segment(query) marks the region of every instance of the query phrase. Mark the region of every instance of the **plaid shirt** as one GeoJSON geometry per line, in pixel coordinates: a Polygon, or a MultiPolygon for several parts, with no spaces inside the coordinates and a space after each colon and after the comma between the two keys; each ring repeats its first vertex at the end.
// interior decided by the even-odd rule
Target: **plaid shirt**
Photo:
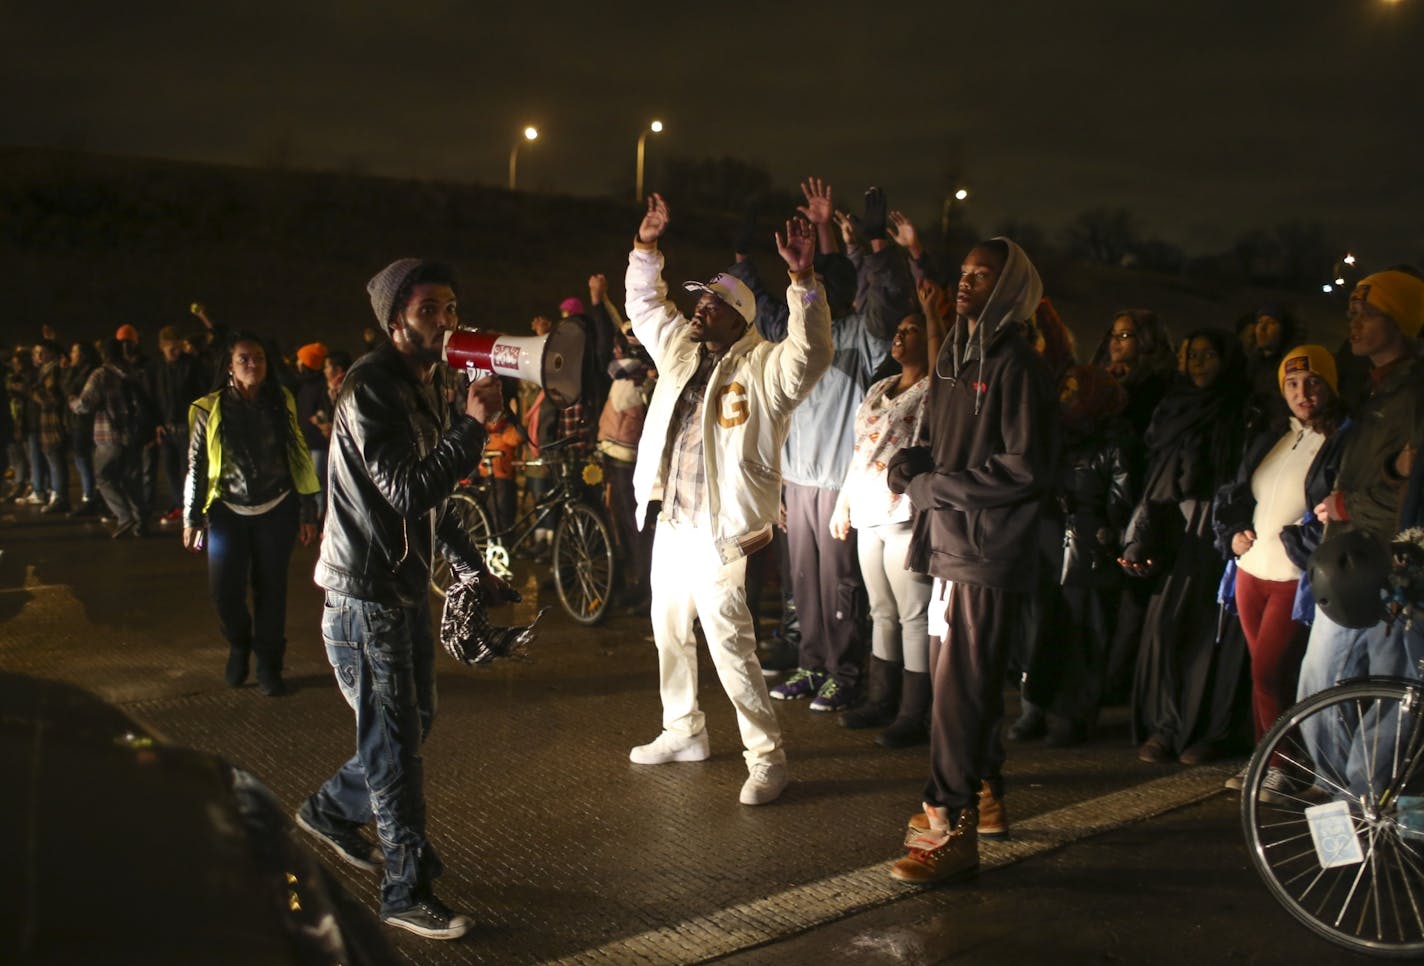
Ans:
{"type": "Polygon", "coordinates": [[[38,407],[38,428],[41,447],[47,450],[61,446],[68,440],[64,420],[65,398],[61,381],[62,372],[58,361],[49,361],[39,371],[33,393],[33,398],[38,407]]]}
{"type": "Polygon", "coordinates": [[[702,424],[702,409],[708,383],[717,359],[703,348],[698,370],[685,386],[674,408],[670,424],[671,443],[664,472],[663,513],[670,520],[700,525],[709,522],[708,487],[705,469],[702,424]]]}
{"type": "Polygon", "coordinates": [[[126,445],[125,428],[121,423],[126,414],[126,403],[123,392],[124,373],[110,362],[95,368],[88,379],[80,396],[71,403],[71,407],[77,414],[94,414],[94,445],[126,445]]]}

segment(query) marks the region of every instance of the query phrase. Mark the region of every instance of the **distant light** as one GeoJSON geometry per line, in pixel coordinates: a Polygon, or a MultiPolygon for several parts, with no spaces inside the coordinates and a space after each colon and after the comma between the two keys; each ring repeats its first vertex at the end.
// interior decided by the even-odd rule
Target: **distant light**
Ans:
{"type": "Polygon", "coordinates": [[[1347,253],[1343,260],[1344,264],[1353,266],[1356,262],[1355,257],[1351,254],[1347,253]]]}
{"type": "Polygon", "coordinates": [[[1345,279],[1341,277],[1337,277],[1334,281],[1334,284],[1338,286],[1345,286],[1345,279]]]}
{"type": "Polygon", "coordinates": [[[653,120],[650,125],[650,130],[654,133],[659,133],[663,131],[664,125],[660,120],[653,120]]]}
{"type": "Polygon", "coordinates": [[[1322,285],[1322,291],[1327,294],[1333,292],[1333,286],[1329,283],[1322,285]]]}
{"type": "Polygon", "coordinates": [[[954,196],[957,200],[962,201],[966,200],[969,195],[968,190],[961,188],[956,191],[954,196]]]}
{"type": "Polygon", "coordinates": [[[539,135],[538,129],[532,126],[528,126],[523,130],[523,135],[526,140],[531,141],[535,140],[539,135]]]}

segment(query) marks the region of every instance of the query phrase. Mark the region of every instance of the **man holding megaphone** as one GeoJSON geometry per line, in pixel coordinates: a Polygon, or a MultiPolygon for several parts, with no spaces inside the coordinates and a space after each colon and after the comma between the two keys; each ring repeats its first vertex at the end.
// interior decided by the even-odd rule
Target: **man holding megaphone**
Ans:
{"type": "Polygon", "coordinates": [[[746,556],[770,542],[780,503],[780,456],[792,413],[830,365],[833,351],[826,291],[811,269],[816,242],[808,222],[790,221],[776,245],[790,272],[788,335],[781,343],[765,342],[752,324],[756,311],[752,291],[730,274],[683,285],[700,296],[691,319],[684,318],[668,299],[658,242],[669,224],[669,207],[653,193],[635,241],[626,276],[627,311],[634,333],[651,355],[661,376],[649,404],[633,477],[638,520],[643,522],[650,499],[662,499],[652,553],[651,617],[659,657],[663,731],[654,741],[631,750],[630,761],[646,765],[707,759],[711,749],[697,698],[697,653],[692,621],[699,617],[719,678],[736,710],[749,776],[739,793],[742,804],[759,805],[777,800],[788,782],[780,729],[756,655],[756,640],[745,592],[746,556]]]}
{"type": "Polygon", "coordinates": [[[433,380],[457,321],[455,282],[449,267],[433,262],[402,258],[383,269],[366,286],[377,320],[389,338],[356,362],[348,371],[334,407],[329,454],[329,503],[315,580],[326,592],[321,631],[339,686],[356,715],[357,754],[300,807],[296,822],[351,864],[370,871],[383,870],[380,917],[387,923],[433,939],[455,939],[469,929],[469,918],[450,911],[432,892],[442,865],[427,837],[421,747],[435,713],[434,639],[429,603],[432,554],[441,551],[462,579],[477,577],[491,605],[512,597],[508,587],[486,571],[478,551],[446,504],[458,481],[476,472],[486,441],[485,423],[502,408],[499,382],[492,374],[472,381],[460,407],[448,405],[433,380]],[[375,817],[380,844],[378,849],[360,831],[375,817]]]}

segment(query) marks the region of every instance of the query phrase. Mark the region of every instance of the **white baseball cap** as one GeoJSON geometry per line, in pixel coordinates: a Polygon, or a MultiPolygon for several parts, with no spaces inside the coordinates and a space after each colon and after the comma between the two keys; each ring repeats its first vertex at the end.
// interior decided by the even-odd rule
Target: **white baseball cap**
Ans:
{"type": "Polygon", "coordinates": [[[749,325],[753,322],[756,314],[755,299],[750,289],[739,279],[727,273],[720,273],[708,282],[688,281],[683,283],[684,290],[691,292],[703,292],[713,294],[739,313],[749,325]]]}

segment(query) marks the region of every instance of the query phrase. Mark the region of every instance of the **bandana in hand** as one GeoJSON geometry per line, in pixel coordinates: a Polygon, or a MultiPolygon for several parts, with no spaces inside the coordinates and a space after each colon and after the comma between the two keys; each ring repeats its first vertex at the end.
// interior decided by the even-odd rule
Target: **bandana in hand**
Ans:
{"type": "Polygon", "coordinates": [[[498,626],[490,622],[487,614],[484,589],[477,578],[453,583],[447,592],[441,620],[440,635],[442,644],[452,657],[468,665],[486,664],[498,658],[525,657],[528,645],[533,641],[535,627],[543,612],[542,608],[529,625],[515,626],[498,626]]]}

